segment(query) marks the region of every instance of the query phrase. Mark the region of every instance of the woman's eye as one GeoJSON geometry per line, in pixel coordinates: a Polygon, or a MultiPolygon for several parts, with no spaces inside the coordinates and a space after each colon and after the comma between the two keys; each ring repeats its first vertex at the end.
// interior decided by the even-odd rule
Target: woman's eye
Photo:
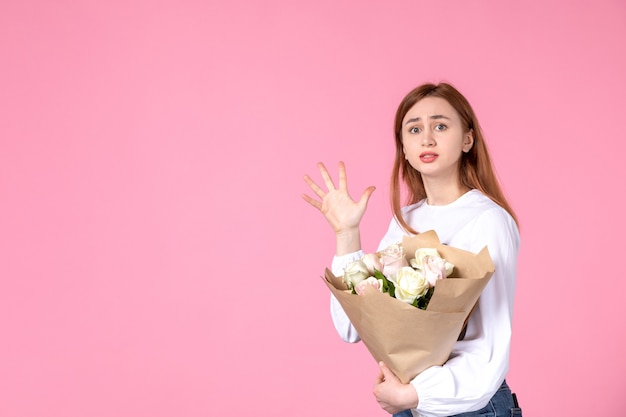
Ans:
{"type": "Polygon", "coordinates": [[[418,127],[411,127],[409,130],[410,133],[420,133],[421,131],[422,130],[418,127]]]}
{"type": "Polygon", "coordinates": [[[438,124],[435,126],[435,130],[438,131],[442,131],[446,129],[447,127],[446,125],[442,124],[438,124]]]}

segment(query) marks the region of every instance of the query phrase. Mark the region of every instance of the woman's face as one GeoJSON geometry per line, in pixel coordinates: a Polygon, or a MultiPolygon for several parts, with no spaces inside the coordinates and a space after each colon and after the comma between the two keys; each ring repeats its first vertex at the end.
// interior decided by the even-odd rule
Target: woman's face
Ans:
{"type": "Polygon", "coordinates": [[[459,115],[456,111],[445,99],[437,97],[426,97],[416,103],[405,115],[402,122],[402,140],[405,156],[412,167],[421,173],[424,180],[430,178],[457,181],[459,162],[462,152],[468,152],[473,144],[473,131],[466,132],[459,115]]]}

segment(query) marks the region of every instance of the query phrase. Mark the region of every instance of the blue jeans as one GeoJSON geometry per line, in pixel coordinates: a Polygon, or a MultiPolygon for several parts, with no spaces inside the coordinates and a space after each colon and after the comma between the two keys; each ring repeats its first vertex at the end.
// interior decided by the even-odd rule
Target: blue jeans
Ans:
{"type": "MultiPolygon", "coordinates": [[[[484,408],[476,411],[458,414],[449,417],[522,417],[522,410],[516,402],[510,389],[505,380],[502,385],[484,408]]],[[[412,417],[410,410],[405,410],[392,416],[394,417],[412,417]]]]}

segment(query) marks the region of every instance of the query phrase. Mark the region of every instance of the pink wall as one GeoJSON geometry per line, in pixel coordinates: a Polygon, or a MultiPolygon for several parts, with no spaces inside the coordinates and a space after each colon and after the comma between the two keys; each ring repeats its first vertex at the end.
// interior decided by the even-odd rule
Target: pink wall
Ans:
{"type": "Polygon", "coordinates": [[[4,1],[0,7],[0,416],[6,417],[290,415],[384,415],[370,393],[377,371],[364,346],[343,344],[335,334],[328,313],[328,291],[319,278],[333,253],[333,236],[323,219],[301,200],[304,173],[315,174],[315,162],[323,160],[335,171],[337,160],[346,160],[354,195],[370,184],[378,186],[363,224],[364,245],[373,250],[389,221],[387,182],[391,160],[391,123],[396,104],[409,89],[425,81],[451,80],[472,101],[482,123],[503,184],[522,222],[522,244],[510,382],[518,393],[527,416],[618,416],[626,382],[623,261],[624,205],[620,202],[625,177],[626,7],[622,1],[394,1],[264,1],[4,1]]]}

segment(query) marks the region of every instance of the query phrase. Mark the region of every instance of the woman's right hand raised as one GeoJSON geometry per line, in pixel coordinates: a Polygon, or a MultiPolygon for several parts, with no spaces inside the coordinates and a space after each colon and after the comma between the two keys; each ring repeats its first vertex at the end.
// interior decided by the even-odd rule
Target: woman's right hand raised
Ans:
{"type": "Polygon", "coordinates": [[[312,180],[308,175],[303,176],[305,181],[319,198],[319,200],[304,194],[303,199],[321,212],[336,233],[338,240],[338,252],[347,252],[360,249],[359,225],[364,214],[370,197],[375,189],[374,185],[366,188],[358,201],[353,200],[348,193],[346,170],[343,162],[339,162],[339,185],[337,189],[324,164],[320,162],[318,168],[328,191],[325,191],[312,180]],[[341,244],[340,240],[346,241],[341,244]],[[358,247],[354,246],[358,242],[358,247]]]}

